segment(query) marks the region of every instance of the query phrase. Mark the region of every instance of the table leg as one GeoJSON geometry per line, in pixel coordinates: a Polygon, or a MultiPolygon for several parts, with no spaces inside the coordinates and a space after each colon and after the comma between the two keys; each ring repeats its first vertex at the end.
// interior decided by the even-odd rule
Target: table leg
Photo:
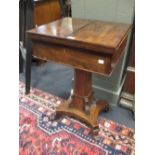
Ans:
{"type": "Polygon", "coordinates": [[[74,76],[74,85],[73,94],[71,97],[70,101],[65,101],[67,102],[63,104],[56,108],[56,116],[57,118],[63,115],[65,115],[70,116],[79,120],[85,123],[90,127],[92,128],[92,131],[93,135],[97,135],[99,127],[98,126],[98,116],[101,111],[108,111],[109,109],[109,107],[106,101],[96,101],[93,95],[92,86],[92,73],[85,71],[77,69],[75,69],[74,76]]]}
{"type": "MultiPolygon", "coordinates": [[[[32,43],[30,39],[31,38],[28,38],[27,34],[25,34],[26,36],[25,40],[26,38],[26,69],[25,82],[26,86],[25,90],[26,89],[25,93],[28,94],[29,94],[31,85],[31,69],[32,53],[32,43]]],[[[31,1],[26,1],[26,18],[25,16],[26,20],[26,30],[31,29],[34,27],[34,14],[33,16],[34,12],[33,14],[34,10],[34,3],[31,1]]]]}
{"type": "Polygon", "coordinates": [[[31,85],[31,67],[32,53],[30,46],[28,49],[27,47],[26,60],[26,65],[25,80],[25,87],[26,91],[25,89],[25,94],[29,94],[31,85]]]}

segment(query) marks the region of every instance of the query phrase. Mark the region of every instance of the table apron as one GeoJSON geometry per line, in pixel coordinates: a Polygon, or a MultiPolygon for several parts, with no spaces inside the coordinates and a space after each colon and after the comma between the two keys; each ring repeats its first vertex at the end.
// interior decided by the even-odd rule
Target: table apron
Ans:
{"type": "Polygon", "coordinates": [[[103,54],[92,51],[85,50],[77,48],[67,47],[69,46],[64,46],[48,43],[44,43],[36,41],[33,41],[33,47],[34,53],[33,51],[34,56],[38,57],[42,59],[50,61],[54,61],[60,64],[68,65],[69,66],[79,69],[91,72],[100,74],[108,77],[111,71],[111,57],[108,55],[103,54]]]}

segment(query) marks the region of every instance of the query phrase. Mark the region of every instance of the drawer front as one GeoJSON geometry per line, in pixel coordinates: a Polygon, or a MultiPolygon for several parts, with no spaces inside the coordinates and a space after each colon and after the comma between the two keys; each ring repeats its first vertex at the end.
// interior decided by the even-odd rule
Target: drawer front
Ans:
{"type": "Polygon", "coordinates": [[[87,51],[80,49],[63,46],[57,45],[53,45],[49,43],[43,43],[35,41],[33,41],[34,55],[35,56],[42,59],[54,61],[58,63],[63,64],[79,69],[100,74],[107,76],[111,73],[111,60],[109,56],[101,54],[96,53],[92,51],[87,51]]]}

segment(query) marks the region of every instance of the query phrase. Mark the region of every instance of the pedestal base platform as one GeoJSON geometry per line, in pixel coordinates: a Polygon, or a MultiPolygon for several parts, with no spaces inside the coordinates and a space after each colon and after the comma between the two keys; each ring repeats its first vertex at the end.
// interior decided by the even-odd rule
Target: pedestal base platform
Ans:
{"type": "Polygon", "coordinates": [[[106,101],[98,101],[94,104],[91,105],[90,110],[85,112],[77,109],[78,108],[70,107],[69,101],[68,103],[67,101],[64,103],[58,107],[57,106],[56,113],[56,119],[64,115],[66,115],[79,120],[84,123],[92,129],[91,132],[92,130],[92,135],[96,136],[97,135],[99,130],[98,121],[98,116],[101,111],[107,111],[109,110],[109,106],[106,101]]]}

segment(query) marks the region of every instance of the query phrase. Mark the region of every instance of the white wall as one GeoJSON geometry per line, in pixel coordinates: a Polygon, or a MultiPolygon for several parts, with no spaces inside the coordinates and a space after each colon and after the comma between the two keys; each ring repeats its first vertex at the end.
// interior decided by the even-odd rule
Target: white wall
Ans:
{"type": "Polygon", "coordinates": [[[111,21],[127,23],[132,23],[132,19],[134,8],[134,0],[72,0],[72,13],[73,17],[87,18],[94,19],[104,20],[111,21]]]}

